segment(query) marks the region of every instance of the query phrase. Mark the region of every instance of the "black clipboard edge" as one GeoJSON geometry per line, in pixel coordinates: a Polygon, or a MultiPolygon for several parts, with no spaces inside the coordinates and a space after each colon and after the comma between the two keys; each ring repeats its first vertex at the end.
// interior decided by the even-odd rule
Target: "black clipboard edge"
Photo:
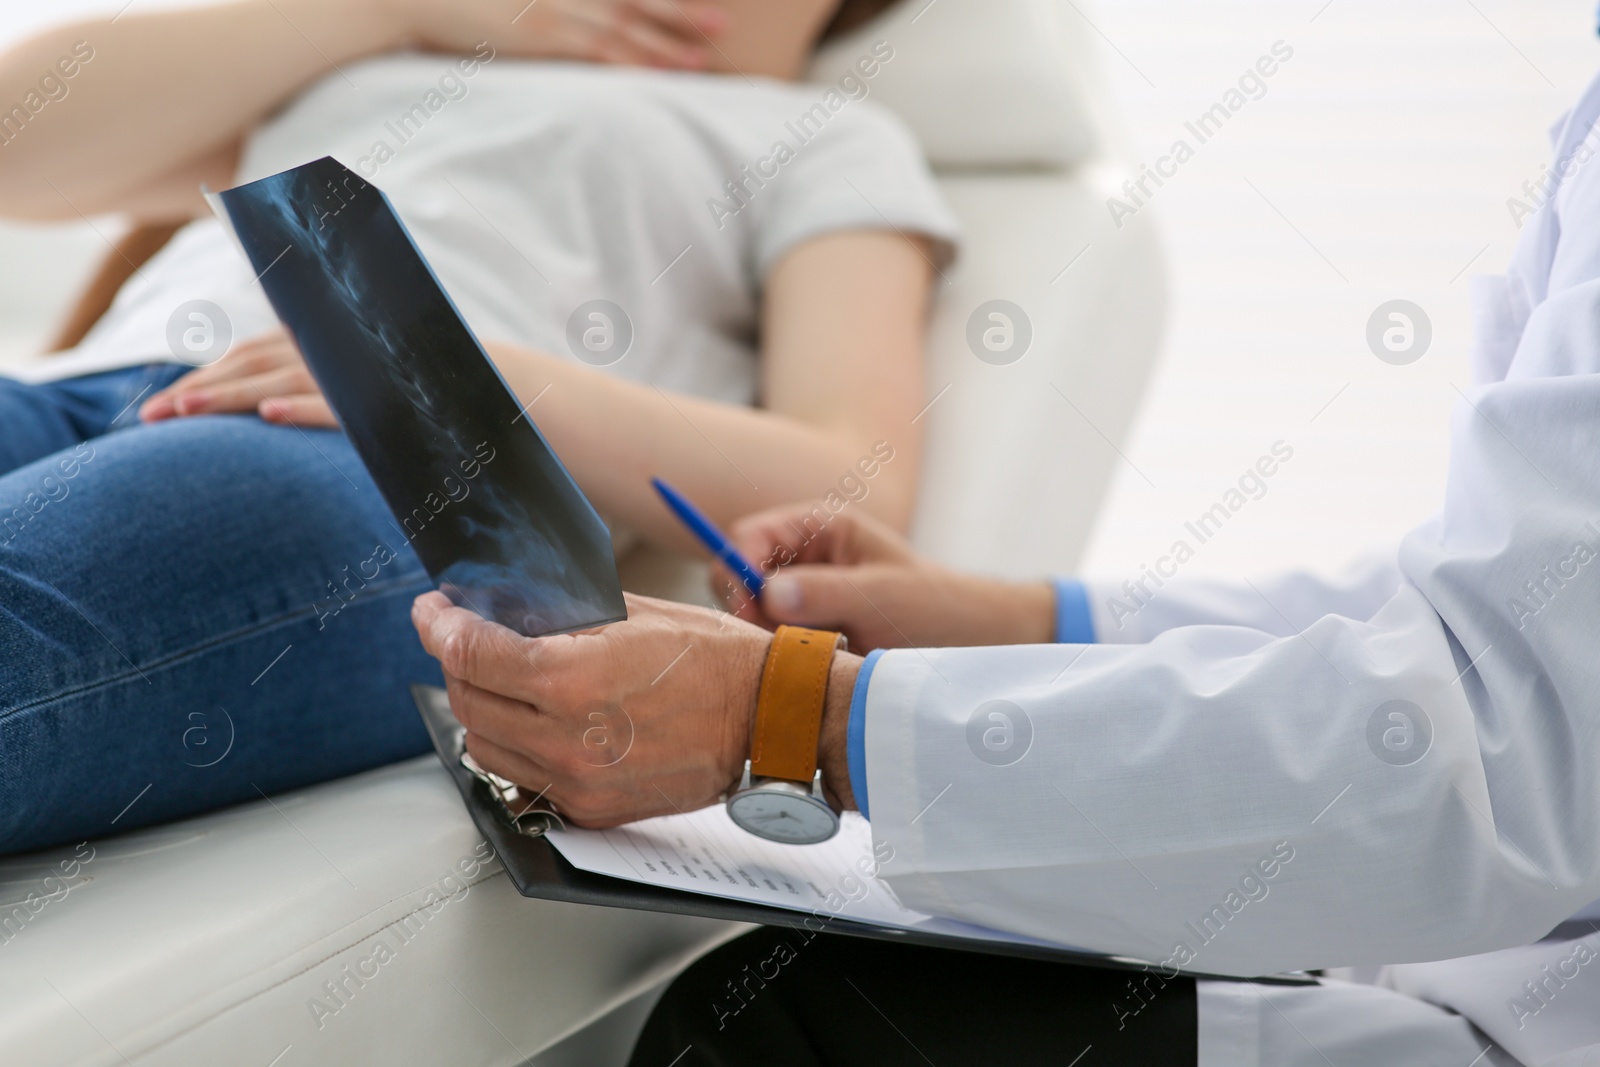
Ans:
{"type": "MultiPolygon", "coordinates": [[[[513,829],[484,784],[459,763],[463,730],[449,711],[445,692],[435,687],[414,684],[410,690],[441,762],[455,784],[477,829],[484,835],[521,896],[595,906],[659,912],[794,929],[810,934],[826,933],[1138,973],[1156,969],[1158,965],[1134,959],[1018,942],[992,941],[869,924],[836,917],[822,918],[809,913],[638,883],[586,871],[572,865],[545,838],[528,836],[513,829]]],[[[1286,975],[1251,978],[1180,971],[1180,976],[1201,979],[1276,985],[1316,984],[1315,977],[1286,975]]]]}

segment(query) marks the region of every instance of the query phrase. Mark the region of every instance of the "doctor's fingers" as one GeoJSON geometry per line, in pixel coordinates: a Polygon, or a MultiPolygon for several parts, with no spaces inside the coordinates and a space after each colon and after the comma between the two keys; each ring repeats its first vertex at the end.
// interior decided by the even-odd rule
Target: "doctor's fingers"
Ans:
{"type": "MultiPolygon", "coordinates": [[[[761,610],[759,600],[749,592],[745,585],[722,562],[714,562],[710,570],[709,585],[713,595],[729,614],[771,630],[774,625],[761,610]]],[[[758,569],[769,577],[777,568],[758,569]]]]}
{"type": "Polygon", "coordinates": [[[911,643],[910,637],[896,642],[892,636],[896,631],[917,630],[928,610],[936,607],[925,594],[926,578],[918,568],[893,564],[869,564],[860,566],[800,565],[786,568],[768,582],[761,599],[762,612],[778,623],[819,627],[850,632],[853,647],[859,638],[872,646],[911,643]]]}
{"type": "Polygon", "coordinates": [[[413,603],[412,619],[426,651],[440,662],[445,674],[518,701],[534,703],[550,692],[550,675],[542,663],[540,642],[520,635],[450,601],[443,593],[435,591],[421,595],[413,603]]]}
{"type": "Polygon", "coordinates": [[[580,733],[579,729],[563,729],[562,723],[577,716],[548,715],[535,706],[482,688],[446,673],[445,680],[451,708],[458,721],[469,731],[480,735],[500,746],[548,762],[556,757],[560,748],[572,739],[566,735],[580,733]]]}
{"type": "Polygon", "coordinates": [[[469,730],[464,747],[483,768],[508,779],[533,796],[537,796],[574,824],[603,829],[650,816],[669,814],[676,809],[671,797],[682,792],[669,776],[653,789],[645,787],[628,775],[618,775],[611,766],[584,760],[548,760],[541,754],[499,744],[493,739],[469,730]]]}
{"type": "Polygon", "coordinates": [[[729,534],[737,549],[766,577],[776,568],[795,563],[861,564],[866,563],[910,563],[918,558],[903,537],[884,523],[869,516],[847,510],[831,512],[823,501],[786,504],[741,518],[733,524],[729,534]]]}
{"type": "Polygon", "coordinates": [[[464,738],[464,748],[483,769],[510,780],[522,789],[529,790],[531,795],[541,795],[550,799],[554,780],[548,771],[536,760],[522,753],[505,748],[482,736],[469,731],[464,738]]]}

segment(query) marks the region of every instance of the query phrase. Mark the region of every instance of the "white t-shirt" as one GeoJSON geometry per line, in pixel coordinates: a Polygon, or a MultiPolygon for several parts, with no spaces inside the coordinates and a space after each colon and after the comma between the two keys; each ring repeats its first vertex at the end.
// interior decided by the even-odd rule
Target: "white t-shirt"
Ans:
{"type": "MultiPolygon", "coordinates": [[[[253,133],[237,179],[250,181],[330,154],[385,191],[466,320],[481,339],[509,341],[575,359],[568,323],[589,301],[607,300],[624,310],[632,344],[608,369],[623,377],[726,402],[747,404],[755,400],[760,289],[765,274],[789,249],[830,230],[894,228],[935,238],[941,258],[950,256],[957,228],[910,133],[889,111],[825,87],[768,80],[493,58],[487,61],[407,54],[370,59],[320,81],[253,133]]],[[[32,377],[58,377],[173,357],[167,328],[176,308],[200,298],[226,311],[235,343],[273,328],[277,321],[246,263],[214,219],[189,224],[121,290],[112,307],[76,350],[39,364],[32,377]]],[[[572,334],[605,344],[604,330],[627,327],[589,318],[585,309],[572,334]]],[[[585,351],[586,362],[602,366],[617,355],[611,351],[585,351]]]]}

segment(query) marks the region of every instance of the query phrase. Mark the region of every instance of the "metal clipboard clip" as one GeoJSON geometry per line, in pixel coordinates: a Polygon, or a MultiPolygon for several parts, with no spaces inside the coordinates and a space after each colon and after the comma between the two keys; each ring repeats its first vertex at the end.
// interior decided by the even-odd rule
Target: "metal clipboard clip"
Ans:
{"type": "Polygon", "coordinates": [[[460,764],[480,782],[485,785],[509,824],[518,834],[538,838],[553,830],[565,830],[564,820],[551,808],[538,806],[544,793],[529,797],[517,784],[486,770],[463,748],[459,756],[460,764]]]}

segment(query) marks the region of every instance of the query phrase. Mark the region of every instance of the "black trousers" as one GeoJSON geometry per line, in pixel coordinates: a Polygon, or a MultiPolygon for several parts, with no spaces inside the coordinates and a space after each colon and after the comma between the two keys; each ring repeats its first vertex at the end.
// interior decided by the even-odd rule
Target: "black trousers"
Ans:
{"type": "Polygon", "coordinates": [[[989,1067],[1193,1067],[1197,1059],[1197,1019],[1194,980],[1183,977],[1165,980],[1155,973],[1100,969],[780,928],[764,928],[737,939],[701,958],[673,982],[649,1019],[632,1055],[630,1067],[949,1067],[989,1067]]]}

